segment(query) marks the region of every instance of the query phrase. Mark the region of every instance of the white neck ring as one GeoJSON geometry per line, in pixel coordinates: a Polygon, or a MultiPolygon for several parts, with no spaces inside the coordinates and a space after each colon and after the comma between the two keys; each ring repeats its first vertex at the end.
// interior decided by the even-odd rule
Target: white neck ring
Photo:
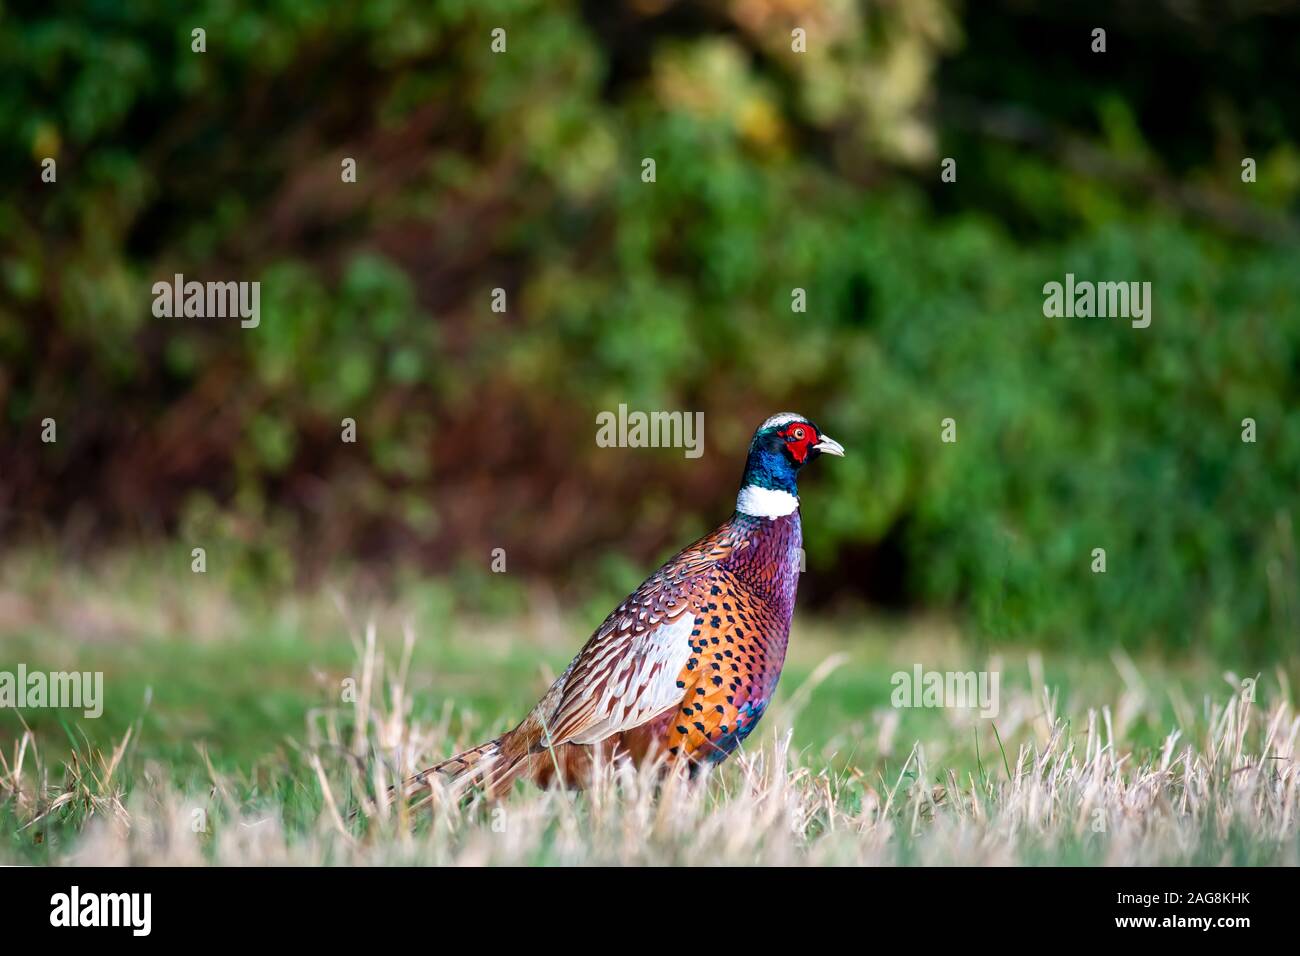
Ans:
{"type": "Polygon", "coordinates": [[[737,496],[736,511],[746,515],[773,519],[791,514],[799,508],[799,501],[797,496],[782,490],[765,488],[750,483],[742,488],[737,496]]]}

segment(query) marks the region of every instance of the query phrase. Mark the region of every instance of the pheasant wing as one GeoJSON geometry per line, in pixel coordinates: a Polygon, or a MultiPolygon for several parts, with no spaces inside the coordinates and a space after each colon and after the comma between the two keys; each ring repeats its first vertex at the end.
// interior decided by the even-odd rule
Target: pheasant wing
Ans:
{"type": "Polygon", "coordinates": [[[681,676],[692,653],[694,623],[697,612],[704,607],[710,573],[736,546],[727,524],[683,551],[638,588],[599,627],[566,671],[560,701],[549,720],[548,737],[553,744],[591,744],[638,726],[680,704],[684,691],[681,676]]]}

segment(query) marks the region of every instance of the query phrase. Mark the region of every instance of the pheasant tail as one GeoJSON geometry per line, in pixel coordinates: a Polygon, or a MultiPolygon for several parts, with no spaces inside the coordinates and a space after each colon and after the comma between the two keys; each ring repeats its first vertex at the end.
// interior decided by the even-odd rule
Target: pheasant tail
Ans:
{"type": "Polygon", "coordinates": [[[519,759],[509,759],[503,752],[504,737],[499,737],[456,754],[406,780],[403,789],[407,798],[412,797],[427,785],[433,773],[444,777],[448,785],[456,787],[482,785],[491,791],[503,786],[508,787],[514,776],[512,772],[519,759]]]}

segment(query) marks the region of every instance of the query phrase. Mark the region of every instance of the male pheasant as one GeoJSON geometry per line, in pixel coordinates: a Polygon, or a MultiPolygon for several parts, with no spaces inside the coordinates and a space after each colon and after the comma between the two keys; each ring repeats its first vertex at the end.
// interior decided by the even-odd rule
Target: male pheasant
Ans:
{"type": "Polygon", "coordinates": [[[784,661],[799,574],[798,559],[802,541],[796,480],[801,469],[821,453],[843,456],[844,448],[801,415],[783,412],[764,421],[752,439],[734,514],[715,530],[670,559],[611,613],[520,725],[493,740],[451,757],[407,781],[418,789],[435,772],[457,783],[480,784],[493,796],[503,795],[518,778],[546,786],[558,772],[566,786],[584,786],[595,760],[627,757],[639,763],[659,753],[692,769],[724,760],[752,731],[771,699],[784,661]]]}

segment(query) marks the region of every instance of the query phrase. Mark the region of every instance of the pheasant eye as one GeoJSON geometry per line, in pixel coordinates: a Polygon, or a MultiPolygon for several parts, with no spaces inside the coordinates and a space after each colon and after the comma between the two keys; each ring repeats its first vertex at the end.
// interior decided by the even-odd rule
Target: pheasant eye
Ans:
{"type": "Polygon", "coordinates": [[[796,427],[792,432],[792,437],[796,440],[803,440],[805,435],[805,430],[801,427],[796,427]]]}

